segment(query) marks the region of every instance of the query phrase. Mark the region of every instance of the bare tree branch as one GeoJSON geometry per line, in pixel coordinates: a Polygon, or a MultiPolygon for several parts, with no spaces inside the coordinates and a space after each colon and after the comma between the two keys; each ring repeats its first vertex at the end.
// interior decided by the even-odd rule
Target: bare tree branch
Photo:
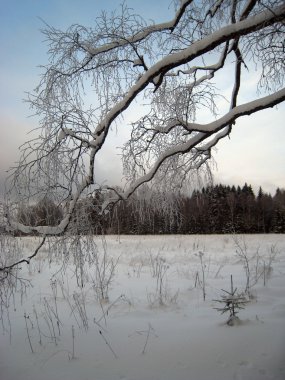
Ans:
{"type": "Polygon", "coordinates": [[[19,265],[23,263],[30,264],[31,259],[33,259],[38,253],[44,244],[46,239],[46,236],[44,236],[41,241],[40,243],[35,250],[32,255],[28,256],[28,257],[15,262],[9,265],[2,267],[0,267],[0,272],[5,272],[8,274],[14,267],[19,265]]]}
{"type": "Polygon", "coordinates": [[[39,138],[24,145],[19,165],[12,174],[10,195],[12,199],[19,198],[21,204],[36,201],[48,195],[65,211],[58,225],[31,225],[22,223],[17,216],[18,205],[14,202],[7,212],[7,225],[28,234],[35,232],[44,236],[61,234],[66,232],[79,201],[88,194],[101,193],[103,189],[115,195],[102,200],[101,211],[110,204],[129,197],[139,186],[148,181],[179,186],[179,181],[184,181],[191,172],[202,169],[211,157],[211,148],[227,135],[238,118],[277,105],[285,100],[284,83],[284,34],[285,6],[283,1],[268,0],[261,2],[254,0],[213,0],[209,1],[183,0],[179,4],[173,19],[168,22],[150,25],[124,5],[121,12],[108,17],[104,13],[97,20],[93,30],[76,24],[65,31],[61,31],[48,27],[44,32],[49,42],[50,63],[45,67],[41,81],[35,92],[29,95],[28,103],[40,119],[39,138]],[[124,172],[127,183],[125,192],[117,190],[115,185],[105,186],[98,182],[95,164],[100,152],[114,127],[121,131],[120,117],[137,101],[144,109],[144,115],[131,124],[131,137],[124,146],[122,152],[124,172]],[[243,87],[241,72],[242,64],[250,70],[254,62],[260,74],[260,82],[270,94],[239,105],[238,97],[243,87]],[[230,103],[229,111],[220,118],[217,99],[226,96],[221,88],[223,84],[214,82],[226,68],[231,68],[233,76],[231,97],[225,99],[230,103]],[[198,122],[202,112],[214,120],[204,125],[198,122]]]}

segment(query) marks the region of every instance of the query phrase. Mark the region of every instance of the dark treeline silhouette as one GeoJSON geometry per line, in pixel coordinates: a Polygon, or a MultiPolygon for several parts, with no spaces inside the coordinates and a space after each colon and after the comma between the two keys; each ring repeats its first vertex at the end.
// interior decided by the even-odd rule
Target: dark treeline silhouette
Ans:
{"type": "Polygon", "coordinates": [[[60,221],[62,217],[62,212],[61,208],[56,205],[53,200],[47,197],[42,198],[37,204],[30,206],[21,206],[18,211],[18,220],[22,223],[26,225],[37,226],[51,225],[52,226],[57,225],[60,221]]]}
{"type": "Polygon", "coordinates": [[[242,187],[226,186],[220,184],[194,191],[191,196],[180,195],[172,196],[171,204],[167,207],[170,198],[162,194],[157,195],[153,192],[149,199],[157,198],[156,201],[150,201],[139,195],[124,203],[120,203],[114,210],[107,229],[107,233],[135,234],[199,234],[242,233],[285,233],[285,190],[277,189],[274,196],[263,192],[260,187],[256,197],[251,186],[246,184],[242,187]]]}
{"type": "MultiPolygon", "coordinates": [[[[175,194],[159,193],[145,186],[128,200],[117,204],[107,215],[100,215],[100,206],[104,200],[102,195],[86,198],[79,201],[69,227],[69,232],[83,234],[87,233],[126,234],[205,234],[238,233],[285,233],[285,190],[277,189],[274,196],[265,193],[260,186],[257,196],[253,191],[251,186],[246,184],[242,187],[228,186],[219,184],[196,190],[189,196],[182,194],[175,194]]],[[[59,221],[63,211],[51,200],[45,198],[32,207],[19,209],[18,218],[21,222],[33,225],[56,225],[59,221]]]]}

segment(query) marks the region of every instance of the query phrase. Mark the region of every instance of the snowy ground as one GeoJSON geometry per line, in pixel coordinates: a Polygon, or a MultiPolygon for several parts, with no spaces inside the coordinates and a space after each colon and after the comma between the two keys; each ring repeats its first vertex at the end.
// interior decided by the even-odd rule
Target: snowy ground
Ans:
{"type": "MultiPolygon", "coordinates": [[[[239,314],[241,323],[231,327],[226,324],[227,315],[222,315],[213,308],[221,306],[212,300],[219,299],[223,293],[221,289],[230,290],[230,274],[238,291],[243,291],[247,283],[243,263],[237,255],[233,236],[218,236],[107,236],[106,243],[107,264],[112,257],[114,265],[119,258],[109,291],[109,300],[99,302],[93,263],[81,263],[84,288],[77,287],[75,268],[71,259],[58,273],[62,263],[45,251],[28,267],[23,263],[20,276],[32,280],[32,286],[27,289],[25,294],[10,294],[8,311],[2,304],[0,347],[0,380],[7,380],[146,380],[151,379],[176,380],[215,380],[244,379],[248,380],[285,379],[285,235],[257,235],[238,237],[238,242],[246,251],[250,267],[250,284],[257,282],[250,290],[252,300],[239,314]],[[202,265],[204,269],[205,289],[205,302],[203,295],[203,280],[202,265]],[[269,270],[269,257],[277,252],[269,270]]],[[[26,237],[21,243],[27,255],[31,252],[36,240],[26,237]]],[[[98,256],[102,265],[102,241],[97,237],[98,256]]],[[[2,300],[6,299],[2,289],[2,300]]],[[[107,266],[104,274],[108,274],[107,266]]]]}

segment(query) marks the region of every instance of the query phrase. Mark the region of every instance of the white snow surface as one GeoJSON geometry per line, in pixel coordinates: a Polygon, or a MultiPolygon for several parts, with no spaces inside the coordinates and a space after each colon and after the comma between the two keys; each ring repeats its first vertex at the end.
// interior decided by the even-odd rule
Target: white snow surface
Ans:
{"type": "MultiPolygon", "coordinates": [[[[245,289],[245,278],[243,265],[237,256],[233,237],[229,235],[192,236],[163,236],[106,236],[107,254],[115,260],[119,259],[109,294],[109,301],[100,304],[96,298],[91,279],[93,274],[85,268],[88,280],[82,290],[76,286],[75,270],[71,259],[66,265],[64,271],[59,271],[63,263],[48,254],[46,249],[27,266],[23,263],[20,275],[32,281],[32,285],[21,298],[19,294],[10,300],[9,319],[6,308],[2,308],[0,344],[0,380],[163,380],[256,380],[285,380],[285,235],[253,235],[239,236],[239,241],[246,244],[248,256],[252,257],[259,250],[259,269],[265,266],[272,246],[278,253],[272,265],[270,275],[266,279],[261,275],[257,283],[251,288],[252,300],[239,314],[240,325],[231,327],[226,324],[227,315],[222,315],[213,307],[219,307],[215,301],[224,293],[220,289],[230,290],[230,274],[239,292],[245,289]],[[163,263],[165,272],[163,279],[163,306],[158,302],[156,290],[157,278],[153,277],[154,263],[163,263]],[[75,298],[85,296],[81,305],[86,312],[86,329],[75,305],[75,298]],[[204,302],[201,286],[202,276],[199,252],[203,252],[206,298],[204,302]],[[24,315],[29,317],[27,321],[29,336],[34,353],[31,352],[24,315]],[[55,332],[56,340],[51,337],[51,330],[55,332]],[[39,330],[37,326],[36,312],[38,316],[39,330]],[[74,351],[72,334],[74,328],[74,351]],[[52,290],[56,290],[56,299],[52,290]]],[[[23,238],[23,251],[29,256],[37,242],[36,238],[23,238]]],[[[250,261],[253,275],[256,268],[256,259],[250,261]]],[[[99,252],[102,248],[102,239],[96,236],[99,252]]]]}

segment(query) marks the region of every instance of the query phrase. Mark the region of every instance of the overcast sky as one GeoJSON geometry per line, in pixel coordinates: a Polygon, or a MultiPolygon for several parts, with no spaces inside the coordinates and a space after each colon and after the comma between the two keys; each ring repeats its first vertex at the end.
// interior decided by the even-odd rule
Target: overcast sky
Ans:
{"type": "MultiPolygon", "coordinates": [[[[1,9],[0,18],[0,45],[1,49],[0,58],[0,178],[2,182],[5,170],[17,160],[19,152],[18,148],[25,140],[29,139],[28,131],[37,127],[37,119],[29,117],[31,113],[27,104],[23,102],[26,92],[31,92],[38,83],[41,70],[38,66],[47,64],[47,48],[40,30],[44,25],[42,20],[55,27],[64,29],[74,23],[91,26],[94,20],[103,9],[109,11],[121,5],[119,0],[0,0],[1,9]]],[[[252,184],[255,191],[259,185],[273,194],[277,186],[285,189],[285,105],[276,108],[264,111],[252,117],[245,117],[239,120],[235,126],[230,139],[223,140],[218,146],[218,151],[213,155],[217,163],[217,168],[214,172],[215,182],[221,182],[232,185],[242,184],[246,182],[252,184]]],[[[172,15],[168,0],[130,0],[125,1],[145,18],[161,22],[170,19],[172,15]]],[[[118,169],[115,163],[119,161],[114,159],[114,154],[118,153],[109,145],[103,152],[99,162],[108,171],[98,168],[102,177],[109,175],[117,175],[118,169]]],[[[114,136],[114,146],[119,145],[122,140],[119,136],[114,136]]],[[[250,89],[251,77],[246,77],[247,84],[246,89],[250,89]]]]}

